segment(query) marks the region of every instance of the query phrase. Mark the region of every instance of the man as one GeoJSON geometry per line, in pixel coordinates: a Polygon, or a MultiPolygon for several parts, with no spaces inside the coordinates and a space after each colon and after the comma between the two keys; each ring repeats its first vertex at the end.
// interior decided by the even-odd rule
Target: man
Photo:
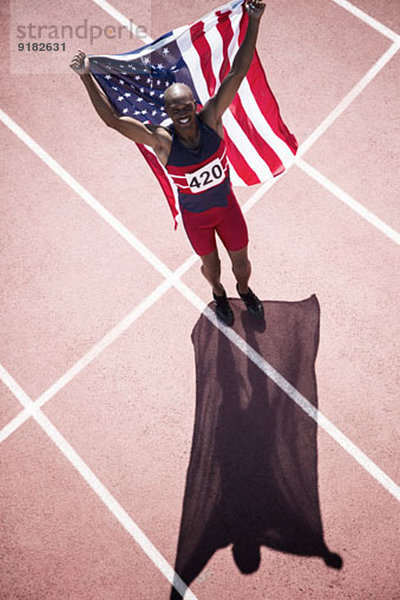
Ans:
{"type": "Polygon", "coordinates": [[[264,317],[263,305],[248,285],[251,272],[251,264],[248,258],[248,232],[240,207],[231,189],[222,122],[222,116],[232,102],[251,65],[257,38],[260,20],[266,5],[260,0],[246,0],[246,10],[249,17],[246,35],[236,55],[231,68],[215,94],[198,113],[192,92],[189,87],[181,83],[172,84],[165,92],[165,110],[172,121],[171,127],[146,125],[132,118],[118,115],[106,96],[89,71],[89,60],[80,49],[70,63],[71,68],[80,75],[96,111],[105,123],[136,143],[152,147],[157,156],[177,185],[183,224],[193,248],[202,260],[201,272],[211,285],[218,318],[227,325],[233,325],[234,316],[220,278],[221,274],[220,261],[216,245],[215,232],[219,235],[231,259],[233,272],[237,282],[236,287],[250,314],[259,319],[264,317]]]}

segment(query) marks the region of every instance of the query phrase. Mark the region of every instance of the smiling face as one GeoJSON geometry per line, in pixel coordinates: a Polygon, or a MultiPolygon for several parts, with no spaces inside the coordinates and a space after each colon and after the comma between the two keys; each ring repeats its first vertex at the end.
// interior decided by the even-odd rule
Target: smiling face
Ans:
{"type": "Polygon", "coordinates": [[[168,115],[172,120],[175,128],[182,131],[191,129],[195,125],[196,103],[191,90],[187,85],[179,83],[175,83],[168,88],[165,94],[165,109],[168,115]]]}

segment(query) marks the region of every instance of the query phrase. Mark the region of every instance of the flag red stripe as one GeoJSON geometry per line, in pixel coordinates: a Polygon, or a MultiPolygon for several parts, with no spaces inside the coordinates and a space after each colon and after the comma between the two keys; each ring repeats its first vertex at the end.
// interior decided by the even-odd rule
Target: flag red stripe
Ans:
{"type": "MultiPolygon", "coordinates": [[[[284,171],[284,166],[280,158],[271,147],[259,133],[246,113],[239,95],[236,96],[230,107],[231,112],[234,116],[251,142],[274,175],[276,175],[284,171]]],[[[221,16],[219,14],[217,28],[223,41],[223,57],[224,55],[223,67],[225,71],[230,69],[230,64],[228,54],[229,45],[234,35],[232,25],[228,14],[228,19],[226,19],[226,13],[221,16]]]]}
{"type": "MultiPolygon", "coordinates": [[[[276,135],[284,141],[295,155],[299,144],[294,135],[289,132],[281,117],[278,105],[274,96],[268,84],[265,73],[262,67],[257,50],[255,50],[253,60],[247,75],[247,79],[254,98],[260,110],[276,135]]],[[[243,8],[243,14],[240,25],[239,34],[239,44],[241,44],[245,36],[248,20],[248,15],[243,8]]]]}
{"type": "Polygon", "coordinates": [[[221,82],[230,70],[230,62],[229,58],[228,53],[229,46],[233,38],[234,34],[232,26],[224,29],[224,33],[222,32],[224,20],[225,22],[227,19],[230,25],[230,18],[231,11],[223,13],[221,11],[217,11],[216,14],[218,18],[217,29],[220,33],[223,40],[223,59],[219,74],[219,78],[220,82],[221,82]]]}
{"type": "MultiPolygon", "coordinates": [[[[214,94],[216,83],[215,77],[212,69],[211,56],[211,49],[209,44],[204,35],[204,23],[201,21],[190,27],[191,39],[195,49],[199,57],[203,75],[207,85],[210,96],[214,94]]],[[[255,184],[261,182],[256,174],[239,151],[228,134],[225,128],[225,139],[227,146],[229,159],[236,171],[247,185],[255,184]]]]}

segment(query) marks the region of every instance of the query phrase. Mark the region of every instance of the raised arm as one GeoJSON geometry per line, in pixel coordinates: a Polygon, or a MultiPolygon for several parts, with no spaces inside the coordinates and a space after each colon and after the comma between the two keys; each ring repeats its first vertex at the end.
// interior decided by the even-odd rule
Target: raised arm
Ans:
{"type": "Polygon", "coordinates": [[[143,124],[135,119],[118,115],[118,114],[97,82],[90,72],[89,67],[89,60],[85,53],[79,50],[72,60],[70,66],[80,77],[86,88],[95,110],[106,125],[116,130],[126,137],[137,143],[147,145],[153,147],[158,154],[163,152],[163,148],[166,143],[168,147],[168,140],[164,132],[160,132],[148,128],[143,124]]]}
{"type": "Polygon", "coordinates": [[[223,80],[217,92],[206,104],[203,110],[208,113],[208,118],[218,123],[226,109],[230,106],[243,80],[246,76],[251,64],[253,57],[259,28],[260,20],[265,9],[265,4],[260,0],[247,0],[246,5],[246,10],[249,16],[248,25],[245,37],[234,59],[231,69],[223,80]]]}

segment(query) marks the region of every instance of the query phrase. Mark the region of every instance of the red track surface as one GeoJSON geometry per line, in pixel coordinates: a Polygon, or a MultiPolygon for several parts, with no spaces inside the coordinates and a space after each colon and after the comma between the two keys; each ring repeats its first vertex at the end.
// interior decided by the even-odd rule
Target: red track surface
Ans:
{"type": "MultiPolygon", "coordinates": [[[[1,514],[0,597],[6,599],[158,600],[169,597],[170,583],[134,538],[130,524],[135,523],[174,568],[195,414],[196,378],[191,332],[201,313],[176,287],[168,290],[123,331],[122,327],[69,376],[63,376],[165,280],[162,275],[6,126],[2,124],[2,216],[1,407],[0,484],[1,514]],[[62,377],[35,419],[13,421],[25,405],[40,398],[62,377]],[[125,514],[122,525],[110,511],[110,492],[125,514]]],[[[319,410],[396,483],[400,483],[398,382],[399,328],[399,248],[393,240],[346,205],[298,166],[294,166],[246,213],[251,237],[252,286],[264,300],[297,301],[316,293],[322,310],[317,367],[319,410]]],[[[16,54],[15,24],[22,22],[80,24],[85,19],[104,27],[114,19],[90,0],[66,6],[11,1],[11,9],[2,3],[2,95],[0,108],[173,272],[192,254],[181,226],[175,234],[168,208],[153,177],[133,145],[102,125],[91,106],[81,83],[67,65],[78,46],[90,53],[119,53],[140,45],[126,34],[119,40],[67,40],[67,51],[54,59],[16,54]]],[[[400,598],[399,501],[321,427],[318,434],[319,497],[326,544],[343,558],[342,570],[330,570],[321,559],[290,555],[263,547],[261,565],[255,574],[244,576],[235,565],[230,547],[217,551],[190,588],[199,600],[286,599],[394,600],[400,598]]],[[[395,41],[330,0],[269,2],[260,33],[259,52],[286,123],[302,144],[395,41]]],[[[393,229],[399,229],[400,118],[398,96],[400,57],[398,51],[303,156],[304,160],[393,229]]],[[[208,0],[195,4],[117,0],[112,5],[155,37],[169,29],[193,20],[216,6],[208,0]]],[[[395,1],[359,0],[352,3],[400,35],[399,4],[395,1]]],[[[181,278],[206,304],[211,297],[196,262],[181,278]]],[[[227,259],[223,254],[224,284],[233,297],[234,284],[227,259]]],[[[236,190],[243,206],[256,189],[236,190]]]]}

